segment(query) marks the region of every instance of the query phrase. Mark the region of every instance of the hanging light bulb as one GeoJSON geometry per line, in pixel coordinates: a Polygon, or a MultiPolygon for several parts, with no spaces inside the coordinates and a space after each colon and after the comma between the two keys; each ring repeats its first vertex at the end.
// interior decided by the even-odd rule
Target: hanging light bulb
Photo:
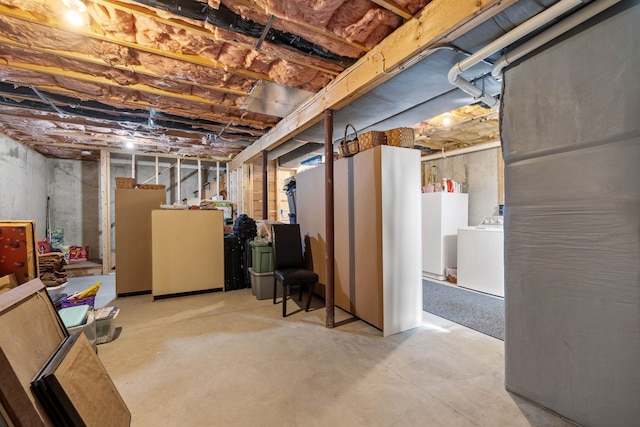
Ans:
{"type": "Polygon", "coordinates": [[[83,26],[85,24],[85,20],[83,16],[78,12],[75,10],[70,10],[66,12],[65,16],[68,23],[74,26],[79,27],[83,26]]]}
{"type": "Polygon", "coordinates": [[[85,25],[86,21],[85,15],[87,11],[86,5],[82,1],[78,0],[61,0],[67,8],[65,15],[67,22],[74,26],[81,26],[85,25]]]}
{"type": "Polygon", "coordinates": [[[131,149],[135,148],[133,147],[135,146],[133,142],[129,141],[127,142],[126,143],[126,148],[131,149]]]}
{"type": "Polygon", "coordinates": [[[445,117],[442,122],[442,123],[444,126],[448,126],[451,125],[452,121],[453,120],[449,117],[445,117]]]}

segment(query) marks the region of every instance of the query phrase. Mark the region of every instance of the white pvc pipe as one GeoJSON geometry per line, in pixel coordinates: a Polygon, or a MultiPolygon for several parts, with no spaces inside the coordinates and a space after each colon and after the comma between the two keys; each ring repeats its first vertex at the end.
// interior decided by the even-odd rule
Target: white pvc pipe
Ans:
{"type": "Polygon", "coordinates": [[[159,165],[158,156],[155,156],[155,184],[159,184],[159,165]]]}
{"type": "Polygon", "coordinates": [[[177,202],[178,204],[182,204],[181,193],[181,159],[177,159],[176,167],[177,173],[176,172],[177,180],[177,202]]]}
{"type": "Polygon", "coordinates": [[[220,187],[219,183],[220,179],[219,166],[219,162],[216,162],[216,195],[220,195],[220,187]]]}
{"type": "Polygon", "coordinates": [[[135,154],[132,154],[131,157],[131,168],[132,166],[131,178],[134,178],[135,180],[135,154]]]}
{"type": "Polygon", "coordinates": [[[437,154],[427,155],[421,157],[421,161],[436,160],[442,159],[446,157],[450,157],[465,154],[481,151],[494,148],[497,148],[501,146],[501,141],[495,141],[488,143],[480,144],[464,148],[451,150],[446,153],[443,149],[442,152],[437,154]]]}
{"type": "Polygon", "coordinates": [[[506,66],[556,38],[619,2],[621,0],[598,0],[586,6],[549,29],[531,39],[515,49],[499,58],[492,68],[491,73],[493,77],[499,80],[502,76],[502,71],[506,66]]]}
{"type": "Polygon", "coordinates": [[[531,18],[470,56],[459,62],[452,67],[448,74],[448,78],[451,83],[470,95],[482,101],[486,104],[495,108],[499,108],[499,101],[491,95],[484,94],[482,90],[460,76],[460,74],[495,53],[517,41],[561,15],[581,4],[585,0],[562,0],[531,18]]]}
{"type": "Polygon", "coordinates": [[[201,163],[201,159],[198,159],[197,161],[198,177],[198,200],[202,200],[202,178],[201,163]]]}

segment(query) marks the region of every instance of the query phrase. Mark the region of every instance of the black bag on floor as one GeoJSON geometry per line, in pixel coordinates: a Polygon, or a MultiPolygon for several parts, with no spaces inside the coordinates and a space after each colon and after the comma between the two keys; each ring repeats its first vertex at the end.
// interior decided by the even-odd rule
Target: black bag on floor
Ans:
{"type": "Polygon", "coordinates": [[[225,285],[225,291],[245,288],[245,280],[243,268],[243,248],[240,240],[234,235],[230,235],[224,237],[224,251],[225,285]]]}
{"type": "Polygon", "coordinates": [[[257,236],[257,229],[256,222],[245,214],[241,214],[234,222],[234,234],[239,238],[241,242],[245,242],[247,239],[251,239],[257,236]]]}
{"type": "Polygon", "coordinates": [[[257,234],[257,229],[256,222],[246,214],[242,214],[234,221],[234,235],[240,240],[240,245],[242,270],[241,275],[242,287],[251,287],[250,278],[249,267],[251,267],[251,249],[249,243],[257,234]]]}

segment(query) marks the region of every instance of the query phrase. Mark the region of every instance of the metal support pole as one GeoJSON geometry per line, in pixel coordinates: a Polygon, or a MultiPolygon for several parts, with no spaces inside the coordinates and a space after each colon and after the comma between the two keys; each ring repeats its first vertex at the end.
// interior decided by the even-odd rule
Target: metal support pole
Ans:
{"type": "Polygon", "coordinates": [[[133,178],[135,178],[135,154],[132,154],[131,156],[132,166],[131,164],[132,169],[131,176],[133,178]]]}
{"type": "Polygon", "coordinates": [[[158,156],[155,156],[155,184],[159,184],[159,163],[158,156]]]}
{"type": "Polygon", "coordinates": [[[262,206],[262,219],[268,220],[268,214],[268,150],[262,150],[262,197],[263,201],[262,206]]]}
{"type": "Polygon", "coordinates": [[[325,158],[325,172],[326,176],[325,193],[326,251],[325,255],[326,261],[326,274],[325,293],[326,315],[326,328],[333,328],[335,323],[334,290],[334,192],[333,169],[333,110],[324,110],[325,150],[324,149],[325,158]]]}

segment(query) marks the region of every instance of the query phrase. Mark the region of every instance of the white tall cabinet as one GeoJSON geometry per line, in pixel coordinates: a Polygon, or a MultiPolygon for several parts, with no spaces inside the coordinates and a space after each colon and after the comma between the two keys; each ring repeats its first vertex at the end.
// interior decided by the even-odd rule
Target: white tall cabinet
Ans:
{"type": "Polygon", "coordinates": [[[468,226],[468,194],[460,193],[434,192],[422,194],[422,266],[423,276],[440,280],[444,280],[446,276],[446,267],[457,267],[457,230],[468,226]]]}

